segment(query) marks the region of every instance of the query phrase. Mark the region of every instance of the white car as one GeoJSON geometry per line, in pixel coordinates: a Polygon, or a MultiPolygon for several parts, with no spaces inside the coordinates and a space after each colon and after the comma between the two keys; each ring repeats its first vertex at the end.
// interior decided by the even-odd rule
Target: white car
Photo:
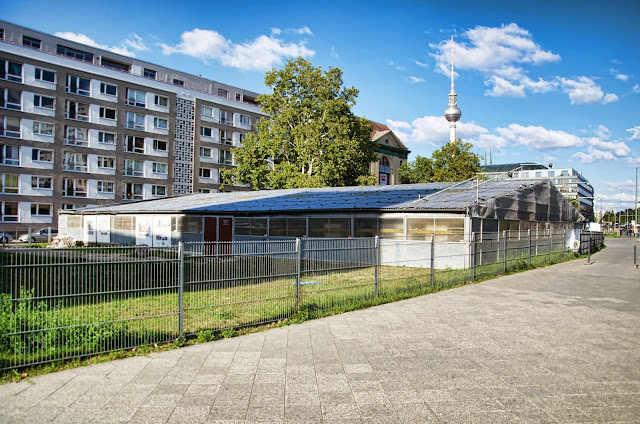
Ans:
{"type": "MultiPolygon", "coordinates": [[[[49,229],[41,229],[43,230],[36,231],[31,233],[31,237],[29,240],[29,234],[23,234],[18,237],[21,242],[32,242],[30,243],[39,242],[47,242],[49,239],[49,229]]],[[[58,233],[58,229],[51,229],[51,238],[55,237],[58,233]]]]}

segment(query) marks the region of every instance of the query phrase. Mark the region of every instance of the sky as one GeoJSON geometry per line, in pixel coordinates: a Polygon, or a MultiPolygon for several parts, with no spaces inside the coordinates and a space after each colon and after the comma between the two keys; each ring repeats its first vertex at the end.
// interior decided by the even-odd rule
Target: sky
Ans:
{"type": "Polygon", "coordinates": [[[360,90],[354,113],[389,126],[411,151],[409,160],[429,155],[448,141],[449,127],[443,116],[450,89],[450,39],[454,37],[455,88],[462,116],[457,125],[457,137],[473,144],[473,152],[491,157],[493,163],[553,163],[554,168],[575,168],[594,185],[597,210],[633,208],[636,186],[636,167],[640,167],[640,33],[640,1],[608,0],[514,2],[510,1],[333,1],[311,2],[299,1],[187,2],[180,4],[159,0],[152,3],[115,0],[105,2],[25,0],[0,4],[0,17],[10,22],[225,83],[265,94],[264,73],[273,68],[281,68],[287,59],[302,56],[324,69],[335,67],[342,68],[344,84],[360,90]]]}

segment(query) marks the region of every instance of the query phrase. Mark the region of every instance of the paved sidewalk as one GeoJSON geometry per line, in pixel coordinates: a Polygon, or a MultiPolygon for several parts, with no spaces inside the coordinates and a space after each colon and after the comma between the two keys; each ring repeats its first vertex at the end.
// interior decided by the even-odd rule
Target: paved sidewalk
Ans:
{"type": "Polygon", "coordinates": [[[593,264],[575,261],[403,301],[250,335],[56,373],[0,386],[0,422],[92,422],[193,423],[206,422],[379,423],[416,422],[640,422],[640,270],[631,268],[633,240],[605,240],[610,247],[592,257],[593,264]]]}

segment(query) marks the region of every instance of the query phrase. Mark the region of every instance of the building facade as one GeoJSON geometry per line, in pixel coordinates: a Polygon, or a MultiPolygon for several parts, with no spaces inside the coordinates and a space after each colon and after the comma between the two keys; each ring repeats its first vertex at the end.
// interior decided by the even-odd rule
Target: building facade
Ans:
{"type": "Polygon", "coordinates": [[[399,178],[398,171],[400,167],[407,159],[410,152],[399,138],[385,125],[373,121],[369,121],[373,128],[371,139],[377,143],[377,147],[376,151],[378,158],[377,162],[372,162],[370,169],[371,174],[375,175],[377,180],[377,185],[395,185],[400,183],[399,178]]]}
{"type": "Polygon", "coordinates": [[[578,171],[572,168],[554,168],[551,166],[540,164],[514,163],[516,164],[509,164],[485,165],[481,174],[487,178],[501,180],[508,179],[533,180],[546,179],[550,180],[567,199],[573,199],[579,202],[579,211],[587,217],[593,219],[594,215],[594,191],[593,187],[585,177],[578,171]]]}
{"type": "MultiPolygon", "coordinates": [[[[220,170],[233,166],[232,147],[239,146],[258,118],[264,116],[255,101],[257,93],[149,63],[0,21],[0,221],[1,229],[9,233],[57,226],[57,211],[201,192],[216,192],[221,189],[220,170]]],[[[224,185],[225,191],[248,190],[247,186],[224,185]]]]}

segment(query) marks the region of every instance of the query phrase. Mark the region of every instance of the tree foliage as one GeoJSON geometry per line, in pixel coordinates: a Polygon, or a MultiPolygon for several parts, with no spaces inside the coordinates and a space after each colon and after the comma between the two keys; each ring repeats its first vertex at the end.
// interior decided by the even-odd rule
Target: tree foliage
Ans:
{"type": "Polygon", "coordinates": [[[372,128],[366,119],[356,117],[351,111],[358,93],[358,89],[343,87],[342,70],[338,68],[330,68],[325,72],[302,58],[290,59],[282,70],[273,69],[265,74],[265,84],[272,89],[272,93],[260,95],[257,99],[267,117],[259,120],[257,124],[257,132],[248,134],[241,147],[233,149],[237,167],[222,172],[226,182],[249,183],[256,189],[270,189],[375,184],[375,177],[369,173],[370,163],[376,159],[375,149],[376,145],[371,139],[372,128]]]}
{"type": "Polygon", "coordinates": [[[460,139],[454,142],[450,142],[433,152],[431,158],[417,156],[415,160],[408,163],[404,163],[400,169],[400,183],[406,183],[446,182],[457,181],[462,181],[474,177],[480,170],[480,160],[479,156],[471,151],[472,147],[472,143],[463,143],[460,139]]]}

